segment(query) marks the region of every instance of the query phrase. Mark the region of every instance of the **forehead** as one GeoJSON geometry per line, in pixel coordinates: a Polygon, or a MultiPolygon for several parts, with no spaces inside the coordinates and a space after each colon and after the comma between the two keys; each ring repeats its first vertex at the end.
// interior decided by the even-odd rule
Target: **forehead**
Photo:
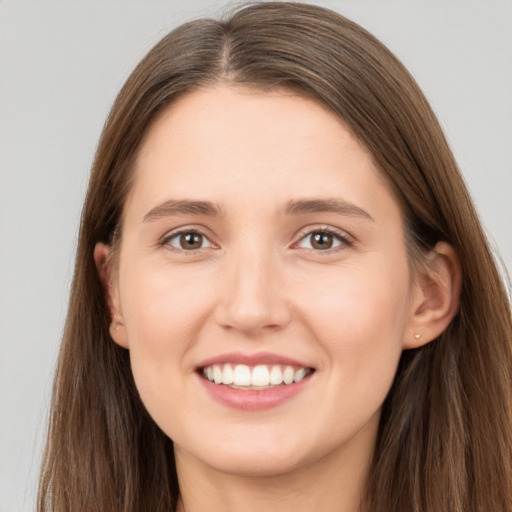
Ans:
{"type": "Polygon", "coordinates": [[[239,85],[217,84],[211,86],[197,89],[182,96],[158,113],[144,137],[139,154],[139,162],[147,156],[147,152],[162,138],[176,137],[181,131],[191,142],[195,134],[199,138],[206,135],[200,142],[210,141],[214,146],[220,137],[227,138],[233,145],[238,141],[247,142],[246,135],[260,146],[269,143],[284,145],[289,139],[285,135],[292,135],[296,138],[310,139],[322,138],[326,143],[334,141],[338,143],[351,141],[353,146],[371,158],[371,154],[366,148],[352,133],[350,129],[339,116],[325,106],[321,102],[288,89],[265,90],[239,85]]]}
{"type": "Polygon", "coordinates": [[[324,196],[349,193],[351,201],[368,202],[367,192],[371,183],[381,189],[381,197],[389,201],[389,191],[368,150],[351,132],[339,117],[318,102],[287,90],[266,91],[222,85],[189,92],[159,114],[147,132],[140,149],[135,172],[135,183],[126,206],[135,198],[147,208],[153,203],[166,200],[169,196],[181,198],[193,195],[207,195],[209,199],[221,202],[227,200],[232,202],[238,197],[245,201],[259,198],[260,202],[272,197],[274,202],[283,202],[293,198],[324,196]]]}

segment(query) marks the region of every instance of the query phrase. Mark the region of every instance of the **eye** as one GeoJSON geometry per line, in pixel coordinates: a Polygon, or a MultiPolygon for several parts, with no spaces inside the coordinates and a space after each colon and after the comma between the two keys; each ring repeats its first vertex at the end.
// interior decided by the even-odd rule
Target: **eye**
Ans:
{"type": "Polygon", "coordinates": [[[315,250],[318,251],[325,251],[336,248],[342,245],[350,245],[350,241],[344,235],[328,230],[324,229],[310,232],[306,235],[298,242],[297,247],[315,250]]]}
{"type": "Polygon", "coordinates": [[[192,251],[214,246],[211,241],[204,235],[196,231],[180,231],[182,232],[175,233],[165,238],[163,243],[175,249],[187,251],[192,251]]]}

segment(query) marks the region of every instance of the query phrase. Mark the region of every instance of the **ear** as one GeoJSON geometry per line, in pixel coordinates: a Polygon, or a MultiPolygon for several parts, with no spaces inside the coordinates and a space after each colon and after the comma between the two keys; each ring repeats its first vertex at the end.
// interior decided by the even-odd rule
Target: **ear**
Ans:
{"type": "Polygon", "coordinates": [[[411,313],[410,322],[405,334],[404,348],[409,349],[421,346],[437,338],[448,326],[458,311],[462,278],[460,263],[457,253],[451,245],[445,242],[439,242],[428,255],[426,265],[419,270],[415,279],[413,298],[411,306],[411,313]]]}
{"type": "Polygon", "coordinates": [[[107,303],[109,308],[111,321],[109,331],[112,338],[117,344],[125,348],[128,348],[126,329],[120,306],[118,289],[118,285],[114,282],[113,278],[111,265],[108,261],[108,256],[111,250],[108,245],[101,243],[96,243],[94,251],[94,258],[98,273],[106,294],[107,303]]]}

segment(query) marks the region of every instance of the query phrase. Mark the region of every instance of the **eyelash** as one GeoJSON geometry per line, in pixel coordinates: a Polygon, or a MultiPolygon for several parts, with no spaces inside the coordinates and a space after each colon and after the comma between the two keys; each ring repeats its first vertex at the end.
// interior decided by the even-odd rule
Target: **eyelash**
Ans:
{"type": "MultiPolygon", "coordinates": [[[[293,248],[298,247],[300,248],[300,244],[309,237],[316,235],[328,235],[337,239],[337,245],[326,249],[319,249],[302,247],[304,249],[324,254],[329,254],[353,245],[354,241],[352,237],[345,232],[329,227],[322,227],[315,229],[309,230],[302,233],[298,241],[292,245],[293,248]]],[[[194,254],[206,247],[202,247],[188,250],[183,248],[171,246],[171,240],[178,240],[183,235],[196,235],[202,237],[202,244],[206,241],[212,246],[217,247],[214,243],[210,241],[208,237],[201,232],[195,229],[184,229],[167,235],[161,240],[160,245],[169,247],[173,250],[185,253],[194,254]]]]}
{"type": "Polygon", "coordinates": [[[160,245],[169,247],[173,250],[180,251],[184,253],[195,253],[200,250],[205,248],[202,247],[195,249],[188,250],[181,247],[182,248],[172,246],[170,242],[174,239],[178,240],[183,235],[196,235],[202,237],[202,242],[208,241],[211,245],[215,245],[210,241],[208,237],[199,231],[195,229],[184,229],[179,231],[169,234],[164,237],[160,243],[160,245]]]}
{"type": "Polygon", "coordinates": [[[327,249],[323,249],[305,248],[305,249],[324,254],[330,254],[351,246],[353,245],[354,239],[344,231],[338,230],[331,227],[322,227],[306,231],[301,234],[299,241],[293,244],[294,247],[298,245],[309,237],[319,234],[324,235],[329,235],[335,238],[339,243],[335,247],[331,247],[327,249]]]}

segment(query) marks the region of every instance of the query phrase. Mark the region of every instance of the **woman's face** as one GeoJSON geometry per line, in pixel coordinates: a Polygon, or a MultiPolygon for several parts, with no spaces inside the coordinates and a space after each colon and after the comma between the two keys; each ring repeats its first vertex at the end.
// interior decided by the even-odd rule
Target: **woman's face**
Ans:
{"type": "Polygon", "coordinates": [[[382,403],[390,387],[404,343],[412,338],[415,286],[409,269],[400,210],[370,155],[337,117],[315,102],[285,91],[271,93],[225,86],[202,89],[182,97],[159,116],[145,137],[137,164],[134,184],[125,205],[118,273],[110,301],[119,324],[111,330],[116,341],[129,349],[136,384],[146,408],[159,426],[175,443],[177,460],[186,458],[219,470],[241,474],[277,474],[335,457],[357,460],[371,455],[382,403]]]}

